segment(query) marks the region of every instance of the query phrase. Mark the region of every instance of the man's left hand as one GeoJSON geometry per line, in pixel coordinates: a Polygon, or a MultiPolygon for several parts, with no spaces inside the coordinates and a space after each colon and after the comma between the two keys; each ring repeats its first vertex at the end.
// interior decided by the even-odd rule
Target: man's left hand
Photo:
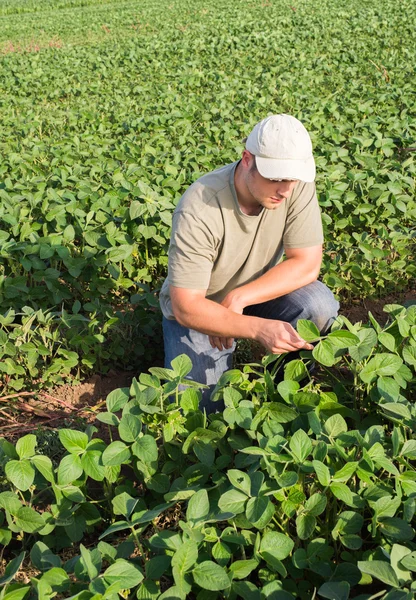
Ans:
{"type": "MultiPolygon", "coordinates": [[[[209,340],[212,348],[216,348],[221,351],[226,350],[232,348],[234,342],[234,338],[228,338],[213,336],[209,336],[209,340]]],[[[232,291],[222,300],[221,305],[238,314],[242,314],[245,307],[241,305],[235,297],[232,291]]]]}

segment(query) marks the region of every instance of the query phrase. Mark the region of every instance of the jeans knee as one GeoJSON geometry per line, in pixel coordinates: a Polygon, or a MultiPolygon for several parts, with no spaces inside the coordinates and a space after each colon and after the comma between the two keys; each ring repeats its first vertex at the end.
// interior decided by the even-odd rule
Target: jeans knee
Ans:
{"type": "Polygon", "coordinates": [[[304,297],[304,311],[310,315],[307,318],[315,323],[321,333],[325,333],[328,330],[338,314],[339,307],[339,303],[335,298],[333,294],[326,285],[319,281],[316,281],[306,288],[312,287],[304,297]]]}

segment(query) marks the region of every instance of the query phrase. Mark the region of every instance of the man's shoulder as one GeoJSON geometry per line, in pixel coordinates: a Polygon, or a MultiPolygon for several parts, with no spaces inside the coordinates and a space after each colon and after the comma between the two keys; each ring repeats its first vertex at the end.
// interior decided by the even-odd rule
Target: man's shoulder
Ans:
{"type": "Polygon", "coordinates": [[[194,182],[184,193],[177,207],[177,211],[186,211],[191,210],[193,213],[195,210],[202,211],[211,207],[218,207],[222,197],[228,197],[232,198],[232,192],[230,182],[231,176],[237,163],[231,163],[204,175],[194,182]]]}

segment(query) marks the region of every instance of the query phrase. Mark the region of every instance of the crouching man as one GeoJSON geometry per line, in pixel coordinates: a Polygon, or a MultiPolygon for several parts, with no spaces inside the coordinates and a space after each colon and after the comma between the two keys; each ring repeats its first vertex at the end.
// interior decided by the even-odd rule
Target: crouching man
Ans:
{"type": "Polygon", "coordinates": [[[240,160],[200,177],[184,194],[174,212],[170,246],[168,275],[161,292],[166,368],[180,354],[186,354],[192,359],[193,369],[188,377],[211,386],[204,394],[201,407],[209,413],[217,410],[217,405],[210,401],[210,394],[222,373],[231,367],[236,338],[245,338],[258,341],[270,352],[278,354],[312,348],[295,330],[298,319],[311,319],[323,333],[335,318],[339,307],[330,290],[317,279],[321,267],[323,237],[320,211],[315,190],[315,167],[310,136],[300,121],[289,115],[281,114],[268,117],[256,125],[248,137],[240,160]]]}

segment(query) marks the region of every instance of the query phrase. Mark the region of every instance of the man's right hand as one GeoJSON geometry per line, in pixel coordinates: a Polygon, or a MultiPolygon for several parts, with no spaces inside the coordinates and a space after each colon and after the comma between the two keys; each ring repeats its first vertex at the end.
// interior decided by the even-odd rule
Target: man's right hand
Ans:
{"type": "Polygon", "coordinates": [[[289,323],[281,321],[268,319],[261,319],[262,322],[255,339],[265,347],[270,352],[274,354],[280,354],[304,349],[309,350],[313,350],[313,345],[302,339],[296,331],[289,323]]]}

